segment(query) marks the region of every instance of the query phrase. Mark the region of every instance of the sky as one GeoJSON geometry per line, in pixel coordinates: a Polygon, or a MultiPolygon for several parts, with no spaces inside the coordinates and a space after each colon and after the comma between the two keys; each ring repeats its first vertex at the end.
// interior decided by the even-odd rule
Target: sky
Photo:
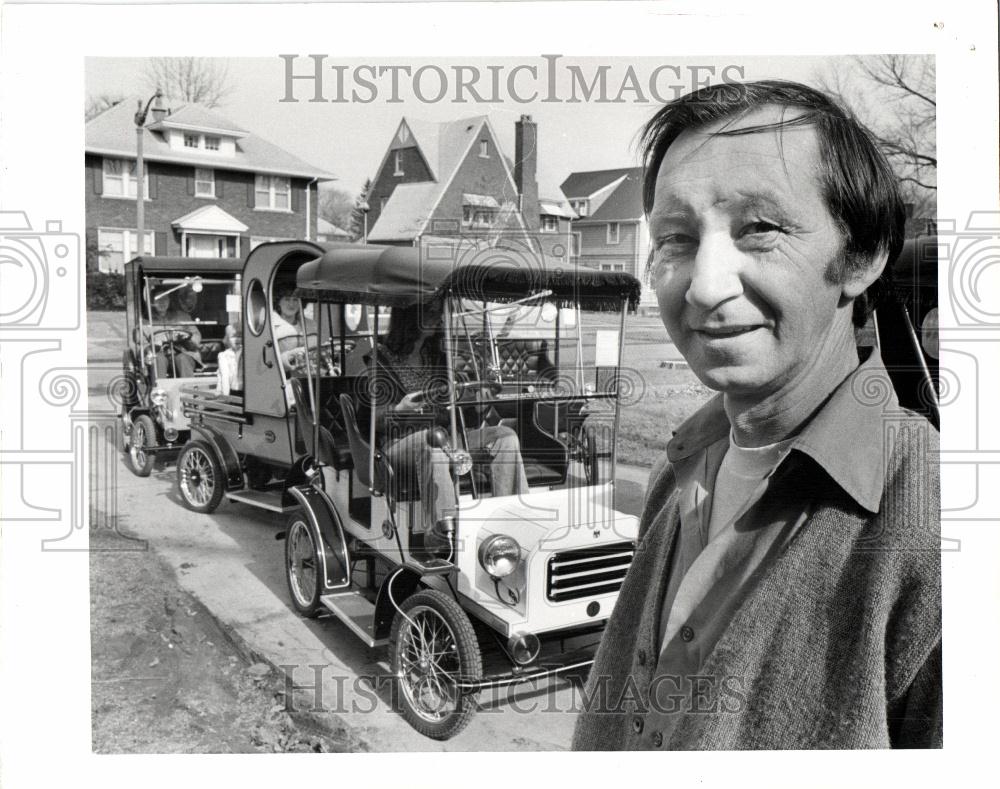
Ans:
{"type": "MultiPolygon", "coordinates": [[[[366,178],[373,177],[402,117],[439,122],[488,113],[506,155],[514,157],[514,122],[523,114],[530,114],[539,127],[538,183],[541,197],[560,198],[559,186],[571,172],[638,166],[638,132],[659,106],[652,92],[667,99],[700,83],[721,81],[726,74],[733,79],[783,78],[814,84],[820,75],[846,66],[844,59],[812,57],[780,58],[562,58],[546,61],[542,56],[420,59],[369,58],[364,60],[324,58],[322,89],[324,101],[313,103],[315,82],[294,81],[291,102],[281,102],[286,95],[286,62],[277,57],[219,59],[227,68],[232,91],[214,111],[337,177],[333,186],[357,195],[366,178]],[[571,70],[574,66],[589,85],[605,68],[607,102],[598,102],[599,88],[586,100],[571,70]],[[459,88],[456,74],[477,75],[471,90],[459,88]],[[440,73],[448,80],[443,100],[433,101],[441,88],[440,73]],[[369,67],[391,67],[375,80],[369,67]],[[537,69],[537,79],[524,69],[513,72],[518,65],[537,69]],[[521,103],[512,96],[528,99],[537,90],[539,99],[521,103]],[[395,67],[408,66],[412,75],[423,69],[419,79],[395,67]],[[393,94],[391,76],[398,76],[398,89],[393,94]],[[338,89],[336,74],[343,74],[343,89],[338,89]],[[375,82],[375,90],[365,88],[363,81],[375,82]],[[500,89],[492,92],[495,77],[500,89]]],[[[85,67],[85,94],[89,97],[105,94],[148,98],[154,91],[143,74],[148,63],[142,58],[88,58],[85,67]]],[[[314,63],[303,53],[290,62],[294,74],[313,74],[314,63]]]]}

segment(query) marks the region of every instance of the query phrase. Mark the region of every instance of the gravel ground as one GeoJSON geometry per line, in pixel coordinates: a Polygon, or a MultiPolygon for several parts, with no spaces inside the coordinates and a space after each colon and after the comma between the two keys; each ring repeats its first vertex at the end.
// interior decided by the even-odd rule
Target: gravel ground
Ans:
{"type": "Polygon", "coordinates": [[[91,532],[92,746],[95,753],[245,753],[268,752],[342,752],[358,750],[344,731],[331,730],[328,723],[304,714],[286,712],[284,682],[270,666],[243,654],[203,606],[179,588],[174,577],[151,550],[110,530],[91,532]]]}

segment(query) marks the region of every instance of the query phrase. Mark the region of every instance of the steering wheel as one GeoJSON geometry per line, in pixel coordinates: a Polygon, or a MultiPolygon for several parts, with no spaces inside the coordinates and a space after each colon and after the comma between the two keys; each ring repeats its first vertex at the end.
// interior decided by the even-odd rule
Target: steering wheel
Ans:
{"type": "Polygon", "coordinates": [[[191,340],[194,334],[190,331],[180,329],[157,329],[151,332],[151,342],[158,350],[161,345],[172,345],[183,343],[191,340]],[[156,335],[169,335],[158,344],[155,340],[156,335]]]}

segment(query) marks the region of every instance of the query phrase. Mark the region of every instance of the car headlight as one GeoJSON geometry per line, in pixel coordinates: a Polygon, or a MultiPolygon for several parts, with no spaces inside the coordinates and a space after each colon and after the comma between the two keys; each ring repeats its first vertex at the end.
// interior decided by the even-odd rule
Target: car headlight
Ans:
{"type": "Polygon", "coordinates": [[[150,401],[155,406],[164,406],[167,401],[167,392],[162,388],[154,388],[150,395],[150,401]]]}
{"type": "Polygon", "coordinates": [[[489,537],[480,545],[478,555],[479,561],[484,570],[492,577],[496,579],[508,576],[515,571],[521,559],[521,548],[515,539],[507,535],[497,534],[489,537]]]}

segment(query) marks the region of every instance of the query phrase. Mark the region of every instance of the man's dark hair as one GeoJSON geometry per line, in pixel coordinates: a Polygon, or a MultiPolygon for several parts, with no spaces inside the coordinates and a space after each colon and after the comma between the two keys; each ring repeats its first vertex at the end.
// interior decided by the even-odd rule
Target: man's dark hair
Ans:
{"type": "Polygon", "coordinates": [[[699,89],[666,104],[643,128],[641,142],[644,161],[643,204],[647,216],[653,208],[656,180],[666,151],[682,132],[728,119],[732,122],[714,134],[721,136],[733,136],[790,127],[813,126],[818,132],[822,169],[821,186],[826,205],[845,237],[844,267],[825,273],[831,282],[841,282],[848,273],[864,268],[875,255],[888,252],[888,261],[879,279],[854,301],[854,325],[861,326],[891,288],[891,267],[903,246],[905,215],[897,178],[871,132],[847,111],[822,92],[795,82],[770,80],[740,84],[725,83],[699,89]],[[730,129],[734,122],[764,106],[784,106],[795,112],[777,122],[730,129]]]}

